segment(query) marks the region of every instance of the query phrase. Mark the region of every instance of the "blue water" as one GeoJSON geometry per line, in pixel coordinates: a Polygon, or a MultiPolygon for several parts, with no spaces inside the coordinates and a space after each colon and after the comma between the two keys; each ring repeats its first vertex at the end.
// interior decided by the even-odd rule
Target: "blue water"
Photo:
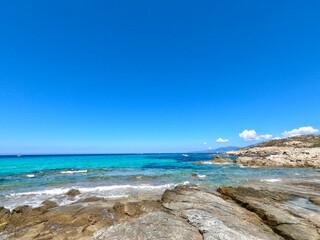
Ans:
{"type": "Polygon", "coordinates": [[[41,156],[0,157],[0,204],[10,208],[24,204],[37,205],[46,199],[52,199],[62,204],[74,199],[66,199],[64,193],[71,188],[78,188],[82,193],[82,198],[94,195],[113,198],[130,196],[141,192],[148,193],[161,193],[167,188],[173,187],[178,184],[191,183],[214,188],[221,185],[240,185],[246,181],[254,179],[275,179],[302,176],[316,171],[311,169],[274,169],[242,168],[234,164],[213,165],[207,164],[203,165],[196,163],[200,160],[210,160],[214,157],[209,154],[190,154],[186,155],[180,154],[134,154],[132,155],[99,155],[41,156]],[[198,174],[199,177],[193,177],[192,174],[198,174]]]}

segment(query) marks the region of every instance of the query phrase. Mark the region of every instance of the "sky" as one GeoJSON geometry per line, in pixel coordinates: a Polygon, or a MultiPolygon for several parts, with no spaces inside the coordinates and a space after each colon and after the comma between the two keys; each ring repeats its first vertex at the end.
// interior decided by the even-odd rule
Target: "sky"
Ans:
{"type": "Polygon", "coordinates": [[[306,133],[319,133],[320,124],[320,1],[255,0],[233,1],[203,0],[198,1],[180,0],[136,0],[85,1],[55,0],[1,0],[0,8],[0,154],[55,153],[129,153],[152,152],[181,152],[228,146],[244,146],[268,139],[306,133]]]}

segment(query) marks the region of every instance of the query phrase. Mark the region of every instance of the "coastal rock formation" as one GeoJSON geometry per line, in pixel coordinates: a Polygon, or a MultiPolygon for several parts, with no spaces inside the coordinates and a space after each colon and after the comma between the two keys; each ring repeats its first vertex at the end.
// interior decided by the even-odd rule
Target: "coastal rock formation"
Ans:
{"type": "Polygon", "coordinates": [[[315,240],[319,240],[320,238],[319,232],[320,222],[319,214],[318,216],[303,209],[295,208],[294,210],[290,210],[290,205],[289,200],[293,200],[296,196],[286,193],[274,191],[260,191],[253,188],[248,188],[240,187],[236,188],[230,187],[221,187],[217,190],[224,195],[232,199],[245,208],[255,213],[278,234],[286,239],[315,240]]]}
{"type": "Polygon", "coordinates": [[[234,151],[227,152],[228,155],[234,156],[238,156],[237,164],[244,166],[273,167],[286,167],[293,168],[297,167],[310,168],[320,168],[320,135],[305,135],[303,136],[297,136],[283,139],[267,141],[253,146],[241,149],[234,151]]]}
{"type": "Polygon", "coordinates": [[[118,201],[111,201],[101,198],[92,198],[93,201],[83,200],[64,206],[57,206],[53,201],[45,201],[42,206],[35,208],[28,206],[21,206],[10,211],[0,206],[0,239],[42,239],[67,239],[122,240],[132,239],[147,240],[165,239],[188,240],[209,240],[214,239],[235,240],[278,240],[282,239],[299,240],[320,240],[320,207],[310,202],[319,199],[320,186],[312,175],[312,181],[295,181],[291,180],[274,183],[255,181],[247,186],[237,187],[219,187],[217,192],[200,188],[194,185],[186,186],[178,186],[173,189],[167,189],[159,200],[152,200],[133,201],[129,199],[118,201]]]}
{"type": "Polygon", "coordinates": [[[233,160],[229,158],[218,156],[217,155],[214,159],[207,161],[199,161],[198,164],[229,164],[233,163],[233,160]]]}

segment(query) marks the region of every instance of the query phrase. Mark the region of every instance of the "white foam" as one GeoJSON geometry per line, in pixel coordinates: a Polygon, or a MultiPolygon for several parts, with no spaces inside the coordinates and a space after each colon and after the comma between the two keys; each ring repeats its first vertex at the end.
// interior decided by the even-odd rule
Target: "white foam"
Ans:
{"type": "Polygon", "coordinates": [[[263,179],[259,181],[263,182],[279,182],[282,180],[280,179],[263,179]]]}
{"type": "MultiPolygon", "coordinates": [[[[71,187],[77,189],[82,193],[101,192],[106,192],[116,190],[132,189],[145,190],[155,190],[171,188],[177,185],[173,184],[155,185],[142,184],[144,185],[115,185],[107,186],[85,187],[76,187],[78,186],[71,187]]],[[[55,188],[53,189],[48,189],[39,191],[35,191],[16,193],[12,193],[8,195],[12,196],[17,196],[38,195],[58,195],[65,194],[71,188],[55,188]]],[[[184,182],[183,185],[185,185],[189,184],[189,182],[184,182]]]]}
{"type": "Polygon", "coordinates": [[[176,186],[173,184],[155,185],[141,184],[143,185],[120,185],[104,186],[90,187],[88,188],[84,187],[76,188],[82,192],[87,193],[91,192],[100,191],[109,191],[113,190],[130,189],[137,189],[146,190],[161,189],[170,188],[176,186]]]}
{"type": "Polygon", "coordinates": [[[86,173],[89,171],[87,170],[68,170],[66,171],[62,171],[59,173],[63,174],[67,174],[82,173],[86,173]]]}
{"type": "Polygon", "coordinates": [[[207,175],[203,175],[199,174],[198,177],[201,178],[205,178],[206,176],[207,175]]]}
{"type": "Polygon", "coordinates": [[[211,164],[209,165],[214,164],[213,162],[209,161],[202,161],[201,164],[211,164]]]}
{"type": "Polygon", "coordinates": [[[36,176],[33,174],[27,174],[26,177],[30,178],[34,178],[36,176]]]}

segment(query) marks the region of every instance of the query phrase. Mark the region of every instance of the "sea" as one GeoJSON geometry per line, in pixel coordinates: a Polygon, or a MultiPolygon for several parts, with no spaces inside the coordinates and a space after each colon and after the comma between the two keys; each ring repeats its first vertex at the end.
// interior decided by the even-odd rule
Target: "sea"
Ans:
{"type": "Polygon", "coordinates": [[[274,169],[250,168],[239,166],[234,163],[228,164],[210,164],[209,160],[213,159],[216,155],[201,153],[176,153],[174,154],[117,154],[95,155],[64,155],[20,156],[0,156],[0,205],[10,209],[23,205],[38,206],[46,199],[54,200],[61,205],[69,204],[83,198],[94,196],[115,200],[141,194],[161,194],[166,190],[181,184],[194,184],[212,189],[222,185],[240,186],[251,180],[275,182],[285,178],[298,178],[317,173],[315,169],[294,169],[280,168],[274,169]],[[81,194],[75,198],[67,196],[66,192],[71,189],[79,189],[81,194]],[[202,161],[207,164],[198,164],[202,161]]]}

